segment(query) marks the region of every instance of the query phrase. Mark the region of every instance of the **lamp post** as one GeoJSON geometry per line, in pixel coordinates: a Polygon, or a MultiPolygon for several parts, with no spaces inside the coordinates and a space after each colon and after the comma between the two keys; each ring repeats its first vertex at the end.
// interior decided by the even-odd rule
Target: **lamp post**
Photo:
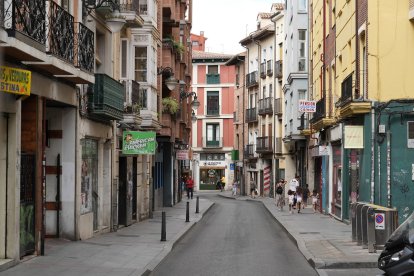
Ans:
{"type": "Polygon", "coordinates": [[[174,78],[174,74],[172,68],[170,67],[158,67],[157,70],[157,75],[162,75],[167,79],[164,81],[167,87],[170,91],[174,90],[178,82],[178,80],[174,78]]]}
{"type": "Polygon", "coordinates": [[[186,92],[182,91],[181,93],[180,91],[180,99],[182,100],[189,97],[194,96],[194,100],[191,103],[192,108],[196,110],[197,110],[200,105],[200,103],[197,98],[197,94],[194,92],[186,92]]]}
{"type": "Polygon", "coordinates": [[[123,27],[125,25],[126,21],[124,17],[120,15],[120,6],[118,0],[101,0],[97,1],[93,0],[84,0],[83,2],[85,10],[86,10],[88,15],[92,12],[92,11],[104,6],[110,7],[112,9],[112,13],[111,14],[107,16],[106,23],[111,31],[111,32],[116,33],[120,31],[123,27]]]}

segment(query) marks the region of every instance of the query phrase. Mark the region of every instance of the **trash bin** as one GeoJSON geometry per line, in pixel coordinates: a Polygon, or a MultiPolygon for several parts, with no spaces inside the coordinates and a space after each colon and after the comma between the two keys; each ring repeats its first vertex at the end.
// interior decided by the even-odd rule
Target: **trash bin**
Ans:
{"type": "Polygon", "coordinates": [[[368,204],[369,207],[367,211],[367,228],[368,242],[368,251],[373,254],[377,250],[382,250],[385,244],[388,239],[398,226],[398,210],[372,204],[368,204]]]}
{"type": "Polygon", "coordinates": [[[368,222],[367,224],[368,218],[368,211],[371,207],[370,204],[365,204],[362,206],[361,213],[361,230],[362,244],[361,244],[363,249],[367,249],[368,247],[368,222]]]}
{"type": "Polygon", "coordinates": [[[350,204],[351,212],[351,219],[352,237],[352,241],[355,242],[357,241],[357,231],[356,226],[357,226],[356,222],[357,214],[356,216],[357,209],[356,211],[357,203],[355,202],[350,204]]]}
{"type": "Polygon", "coordinates": [[[362,225],[367,223],[365,222],[367,221],[362,221],[362,207],[368,203],[358,202],[356,204],[355,210],[356,208],[356,220],[355,218],[356,224],[356,237],[357,245],[362,245],[362,225]]]}

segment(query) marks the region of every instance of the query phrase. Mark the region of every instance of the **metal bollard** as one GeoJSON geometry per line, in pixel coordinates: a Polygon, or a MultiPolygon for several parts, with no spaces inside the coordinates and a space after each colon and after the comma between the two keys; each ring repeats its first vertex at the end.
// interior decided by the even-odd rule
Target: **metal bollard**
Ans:
{"type": "Polygon", "coordinates": [[[189,203],[187,200],[186,209],[186,222],[190,222],[189,217],[189,203]]]}
{"type": "Polygon", "coordinates": [[[166,241],[166,215],[165,211],[162,212],[162,216],[161,233],[161,241],[166,241]]]}
{"type": "Polygon", "coordinates": [[[199,196],[197,196],[196,201],[196,213],[199,213],[199,196]]]}

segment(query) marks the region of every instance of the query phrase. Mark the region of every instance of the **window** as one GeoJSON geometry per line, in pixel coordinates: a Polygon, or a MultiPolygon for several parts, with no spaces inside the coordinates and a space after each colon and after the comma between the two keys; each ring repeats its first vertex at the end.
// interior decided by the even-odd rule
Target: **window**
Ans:
{"type": "Polygon", "coordinates": [[[298,30],[299,55],[298,56],[298,71],[301,72],[306,71],[306,30],[298,30]]]}
{"type": "Polygon", "coordinates": [[[307,0],[298,0],[298,11],[301,12],[306,12],[307,10],[307,0]]]}
{"type": "Polygon", "coordinates": [[[220,142],[220,126],[217,122],[217,124],[207,124],[206,126],[207,134],[206,145],[209,146],[218,146],[220,142]]]}
{"type": "Polygon", "coordinates": [[[217,91],[208,91],[207,94],[207,109],[206,107],[207,114],[205,115],[218,115],[219,113],[219,92],[217,91]]]}
{"type": "Polygon", "coordinates": [[[128,41],[126,40],[122,40],[121,43],[121,78],[127,78],[127,62],[128,58],[127,51],[128,41]]]}
{"type": "Polygon", "coordinates": [[[139,104],[141,109],[146,109],[148,108],[147,103],[147,90],[146,88],[144,89],[140,89],[139,92],[139,104]]]}
{"type": "Polygon", "coordinates": [[[306,90],[298,90],[298,99],[301,100],[306,100],[306,90]]]}
{"type": "Polygon", "coordinates": [[[135,47],[135,80],[138,82],[147,82],[147,47],[135,47]]]}
{"type": "Polygon", "coordinates": [[[262,88],[262,99],[266,98],[266,87],[265,84],[262,88]]]}
{"type": "Polygon", "coordinates": [[[199,42],[197,41],[192,41],[192,45],[195,46],[199,46],[199,42]]]}
{"type": "Polygon", "coordinates": [[[218,74],[218,65],[209,65],[208,68],[208,74],[218,74]]]}

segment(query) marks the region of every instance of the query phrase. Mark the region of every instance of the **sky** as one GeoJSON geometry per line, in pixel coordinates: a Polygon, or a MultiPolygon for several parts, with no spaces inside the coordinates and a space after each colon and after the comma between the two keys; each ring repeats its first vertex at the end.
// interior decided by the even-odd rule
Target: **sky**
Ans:
{"type": "Polygon", "coordinates": [[[193,0],[193,18],[192,33],[200,35],[200,31],[204,31],[204,36],[208,38],[206,42],[206,52],[222,53],[229,54],[236,54],[244,51],[244,48],[240,46],[239,41],[246,37],[250,33],[256,29],[256,20],[258,12],[270,12],[272,3],[278,3],[282,0],[193,0]]]}

